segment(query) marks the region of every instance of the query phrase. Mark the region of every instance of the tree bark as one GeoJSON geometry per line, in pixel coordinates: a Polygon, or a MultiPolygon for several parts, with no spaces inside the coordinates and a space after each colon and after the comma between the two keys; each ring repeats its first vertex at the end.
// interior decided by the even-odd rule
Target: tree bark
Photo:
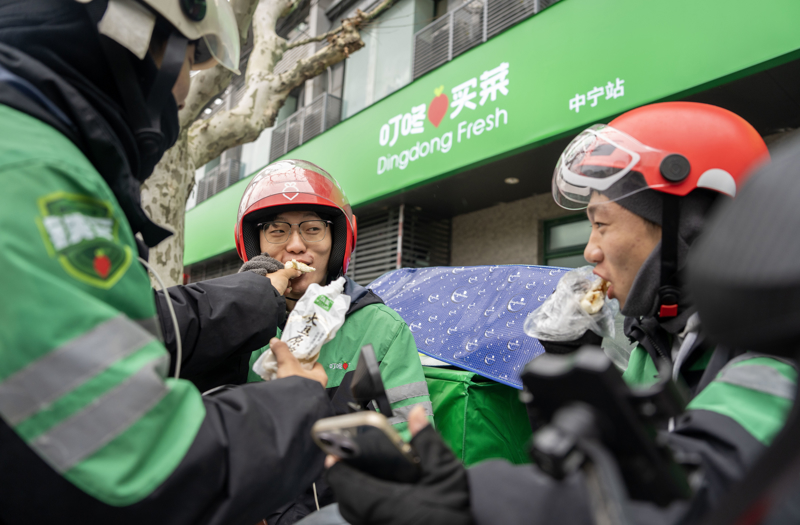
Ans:
{"type": "Polygon", "coordinates": [[[327,40],[327,44],[311,56],[298,61],[291,70],[275,75],[273,70],[288,48],[286,41],[275,33],[276,23],[298,4],[291,0],[232,0],[243,44],[252,20],[254,43],[245,74],[245,92],[235,107],[218,112],[206,120],[196,120],[201,110],[230,84],[232,74],[219,65],[194,76],[184,109],[179,113],[182,130],[177,143],[168,151],[142,189],[143,206],[153,220],[174,231],[174,235],[150,250],[150,262],[159,273],[167,286],[181,284],[183,275],[184,223],[185,204],[194,185],[195,167],[205,165],[228,149],[257,139],[263,130],[272,126],[278,113],[292,90],[365,46],[358,31],[391,6],[397,0],[384,0],[367,14],[358,10],[353,17],[343,20],[341,26],[304,43],[327,40]]]}

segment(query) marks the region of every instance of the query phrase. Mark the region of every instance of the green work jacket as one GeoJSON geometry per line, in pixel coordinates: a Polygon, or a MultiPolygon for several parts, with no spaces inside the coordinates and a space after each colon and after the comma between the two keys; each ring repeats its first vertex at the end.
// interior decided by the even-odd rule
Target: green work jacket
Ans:
{"type": "MultiPolygon", "coordinates": [[[[380,365],[381,377],[394,413],[390,421],[405,440],[411,439],[407,427],[408,412],[417,405],[423,406],[431,421],[433,413],[427,385],[413,336],[405,321],[393,310],[385,305],[374,295],[348,278],[345,291],[351,298],[351,307],[344,323],[334,338],[322,347],[318,360],[328,375],[327,391],[337,413],[347,413],[346,402],[352,399],[349,394],[349,386],[354,371],[358,365],[358,357],[362,346],[371,344],[380,365]]],[[[268,346],[252,354],[249,381],[262,380],[252,370],[252,365],[268,346]]]]}
{"type": "Polygon", "coordinates": [[[81,518],[87,523],[253,523],[309,485],[322,469],[323,455],[310,439],[310,428],[317,419],[333,414],[324,390],[311,380],[295,378],[244,387],[204,399],[192,383],[167,377],[170,357],[160,339],[153,291],[143,266],[137,261],[137,245],[129,223],[105,180],[76,145],[52,127],[24,113],[0,103],[0,271],[0,489],[4,495],[0,521],[42,523],[81,518]]]}

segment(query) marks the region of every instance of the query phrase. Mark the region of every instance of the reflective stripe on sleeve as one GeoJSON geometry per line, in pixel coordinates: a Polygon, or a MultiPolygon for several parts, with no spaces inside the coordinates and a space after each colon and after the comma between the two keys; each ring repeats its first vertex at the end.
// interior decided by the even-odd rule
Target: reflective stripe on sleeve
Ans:
{"type": "Polygon", "coordinates": [[[423,406],[427,416],[433,416],[432,404],[429,400],[424,402],[412,404],[398,408],[393,408],[394,417],[388,418],[388,422],[393,425],[409,421],[408,420],[408,415],[412,409],[418,406],[423,406]]]}
{"type": "Polygon", "coordinates": [[[161,400],[165,397],[169,389],[163,378],[168,364],[168,356],[163,356],[148,363],[137,372],[115,388],[100,397],[96,401],[32,441],[29,445],[58,472],[63,473],[100,449],[125,431],[161,400]]]}
{"type": "Polygon", "coordinates": [[[149,333],[123,315],[120,315],[100,324],[88,332],[70,341],[10,376],[0,384],[0,412],[9,424],[15,425],[44,408],[62,396],[109,367],[115,362],[133,353],[153,340],[149,333]]]}
{"type": "Polygon", "coordinates": [[[715,380],[771,395],[791,400],[795,398],[796,384],[769,365],[752,364],[724,368],[715,380]]]}
{"type": "Polygon", "coordinates": [[[387,390],[386,393],[388,399],[390,403],[394,403],[415,397],[428,396],[429,393],[426,381],[419,381],[398,386],[387,390]]]}

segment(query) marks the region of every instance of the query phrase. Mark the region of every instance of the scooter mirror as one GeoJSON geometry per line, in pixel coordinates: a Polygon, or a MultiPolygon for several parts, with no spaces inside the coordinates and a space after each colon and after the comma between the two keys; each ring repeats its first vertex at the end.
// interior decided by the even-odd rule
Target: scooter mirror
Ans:
{"type": "Polygon", "coordinates": [[[367,344],[361,348],[361,352],[351,385],[351,393],[354,399],[362,409],[366,409],[370,402],[374,401],[377,405],[378,410],[387,417],[392,417],[393,413],[384,387],[380,373],[380,368],[372,344],[367,344]]]}

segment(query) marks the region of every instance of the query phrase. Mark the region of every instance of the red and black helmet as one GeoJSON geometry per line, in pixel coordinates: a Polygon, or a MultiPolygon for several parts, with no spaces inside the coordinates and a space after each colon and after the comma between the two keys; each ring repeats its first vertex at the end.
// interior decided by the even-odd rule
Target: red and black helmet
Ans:
{"type": "Polygon", "coordinates": [[[757,131],[743,118],[723,108],[706,104],[687,102],[668,102],[648,105],[627,112],[605,125],[595,125],[578,135],[563,152],[555,171],[552,184],[553,196],[559,205],[568,209],[581,209],[587,206],[593,191],[605,194],[611,200],[617,200],[642,190],[649,189],[681,197],[698,188],[706,188],[733,197],[751,171],[760,162],[769,159],[767,147],[757,131]]]}
{"type": "Polygon", "coordinates": [[[338,183],[328,172],[309,162],[301,160],[284,160],[269,165],[256,174],[245,190],[239,206],[235,232],[235,242],[238,255],[244,262],[261,253],[258,224],[281,212],[311,210],[323,217],[329,217],[332,222],[332,245],[328,268],[328,278],[336,278],[346,272],[356,242],[357,232],[356,219],[345,193],[338,183]]]}

